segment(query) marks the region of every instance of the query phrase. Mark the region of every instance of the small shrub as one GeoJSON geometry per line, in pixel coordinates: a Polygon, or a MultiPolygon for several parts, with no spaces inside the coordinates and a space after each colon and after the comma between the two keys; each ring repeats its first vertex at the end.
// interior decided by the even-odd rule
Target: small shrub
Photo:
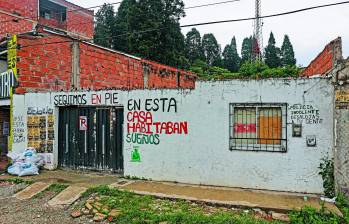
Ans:
{"type": "Polygon", "coordinates": [[[336,205],[341,211],[342,212],[345,223],[349,223],[349,199],[342,193],[337,194],[336,205]]]}
{"type": "Polygon", "coordinates": [[[62,184],[52,184],[45,190],[47,191],[56,192],[54,193],[59,193],[68,187],[68,185],[62,184]]]}
{"type": "Polygon", "coordinates": [[[25,180],[21,178],[15,177],[17,178],[12,178],[1,180],[4,182],[9,182],[15,184],[19,184],[23,183],[29,185],[33,183],[33,181],[29,180],[25,180]]]}
{"type": "Polygon", "coordinates": [[[333,213],[329,211],[322,205],[322,207],[319,212],[314,208],[306,206],[300,211],[292,211],[289,215],[291,224],[341,224],[343,223],[340,217],[333,213]]]}
{"type": "Polygon", "coordinates": [[[335,189],[334,170],[334,164],[333,159],[330,159],[327,154],[327,156],[322,159],[319,167],[320,171],[319,173],[322,177],[323,181],[323,185],[325,196],[331,198],[335,197],[335,189]]]}
{"type": "Polygon", "coordinates": [[[244,77],[252,77],[250,78],[260,77],[263,71],[264,71],[270,68],[264,63],[262,62],[245,62],[241,67],[239,71],[240,75],[244,77]]]}

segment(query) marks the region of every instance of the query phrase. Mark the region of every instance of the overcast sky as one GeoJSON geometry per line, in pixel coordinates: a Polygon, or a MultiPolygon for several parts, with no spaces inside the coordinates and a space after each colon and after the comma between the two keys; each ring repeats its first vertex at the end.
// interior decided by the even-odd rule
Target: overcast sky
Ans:
{"type": "MultiPolygon", "coordinates": [[[[297,63],[306,66],[324,47],[329,42],[339,36],[342,36],[343,46],[343,54],[346,59],[349,53],[349,33],[348,29],[349,21],[349,4],[325,8],[279,17],[265,19],[263,28],[264,46],[266,45],[271,31],[273,31],[278,46],[281,46],[284,34],[288,34],[294,47],[297,63]]],[[[181,20],[181,25],[221,20],[244,18],[254,16],[254,6],[255,0],[240,0],[240,1],[213,6],[186,10],[186,17],[181,20]]],[[[252,21],[218,24],[197,27],[201,34],[213,32],[222,48],[229,42],[234,35],[237,38],[238,50],[240,52],[241,45],[243,38],[251,35],[253,31],[253,26],[252,21]]],[[[293,10],[306,7],[337,2],[342,0],[262,0],[262,15],[266,15],[293,10]]],[[[89,7],[107,3],[117,2],[117,0],[68,0],[84,7],[89,7]]],[[[218,2],[222,2],[224,0],[183,0],[186,7],[218,2]]],[[[181,31],[185,34],[192,28],[186,28],[181,31]]]]}

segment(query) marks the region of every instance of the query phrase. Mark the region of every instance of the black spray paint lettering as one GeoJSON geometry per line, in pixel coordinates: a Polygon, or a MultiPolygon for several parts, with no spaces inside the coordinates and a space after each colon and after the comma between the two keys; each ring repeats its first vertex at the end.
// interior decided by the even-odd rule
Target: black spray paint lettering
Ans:
{"type": "Polygon", "coordinates": [[[324,121],[323,120],[320,115],[320,111],[313,106],[312,105],[308,105],[296,104],[291,106],[290,105],[291,120],[295,123],[315,124],[320,124],[324,121]]]}
{"type": "Polygon", "coordinates": [[[86,105],[87,103],[86,94],[82,94],[72,95],[67,94],[63,95],[58,95],[54,96],[54,102],[55,106],[59,106],[76,105],[86,105]]]}
{"type": "Polygon", "coordinates": [[[141,99],[136,100],[132,99],[131,98],[128,102],[128,110],[131,111],[139,111],[144,109],[145,111],[152,112],[159,112],[157,111],[164,112],[172,112],[170,111],[177,113],[177,103],[176,99],[172,98],[156,98],[154,99],[146,99],[143,101],[144,105],[143,109],[142,107],[142,103],[141,99]]]}
{"type": "Polygon", "coordinates": [[[24,132],[25,134],[25,128],[24,117],[22,116],[14,116],[13,121],[13,130],[12,128],[13,134],[13,142],[16,143],[20,143],[25,142],[25,137],[24,132]]]}

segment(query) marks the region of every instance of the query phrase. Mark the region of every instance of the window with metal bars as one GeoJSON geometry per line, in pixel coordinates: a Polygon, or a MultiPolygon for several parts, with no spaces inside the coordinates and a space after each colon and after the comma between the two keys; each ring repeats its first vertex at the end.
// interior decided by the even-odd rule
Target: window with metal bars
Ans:
{"type": "Polygon", "coordinates": [[[230,150],[255,151],[278,152],[287,152],[287,127],[286,123],[287,113],[287,104],[274,103],[266,104],[254,104],[248,103],[246,104],[230,104],[230,150]]]}

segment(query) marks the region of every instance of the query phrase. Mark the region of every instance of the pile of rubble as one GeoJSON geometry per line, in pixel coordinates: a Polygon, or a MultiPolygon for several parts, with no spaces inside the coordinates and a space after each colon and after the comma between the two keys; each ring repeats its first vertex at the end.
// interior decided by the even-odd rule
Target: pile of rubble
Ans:
{"type": "Polygon", "coordinates": [[[110,223],[111,222],[121,214],[121,211],[117,209],[110,209],[108,206],[104,205],[100,202],[103,197],[101,197],[95,196],[97,197],[92,197],[87,200],[84,207],[80,210],[74,210],[70,215],[74,218],[78,218],[82,216],[87,216],[85,217],[90,218],[94,221],[97,222],[101,222],[107,219],[110,223]]]}

